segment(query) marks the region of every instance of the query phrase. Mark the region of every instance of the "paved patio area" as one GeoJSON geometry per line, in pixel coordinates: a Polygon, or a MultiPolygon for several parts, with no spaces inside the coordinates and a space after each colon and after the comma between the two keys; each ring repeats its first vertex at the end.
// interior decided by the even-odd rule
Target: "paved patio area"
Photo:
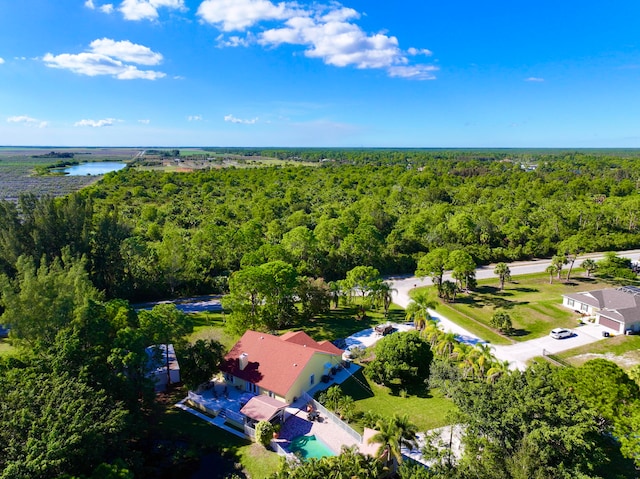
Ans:
{"type": "Polygon", "coordinates": [[[208,409],[217,413],[223,409],[229,410],[237,413],[255,394],[250,393],[238,390],[234,387],[228,387],[226,383],[223,379],[216,378],[210,382],[206,388],[199,389],[197,392],[189,391],[188,398],[204,406],[208,409]]]}

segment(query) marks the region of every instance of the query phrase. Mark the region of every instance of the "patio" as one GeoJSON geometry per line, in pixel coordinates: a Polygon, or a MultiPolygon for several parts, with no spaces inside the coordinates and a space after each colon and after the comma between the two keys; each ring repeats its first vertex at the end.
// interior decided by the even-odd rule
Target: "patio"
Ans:
{"type": "Polygon", "coordinates": [[[188,398],[206,409],[209,413],[217,415],[223,410],[239,413],[242,408],[255,394],[239,390],[234,387],[229,387],[223,379],[215,378],[205,386],[195,391],[189,391],[188,398]]]}

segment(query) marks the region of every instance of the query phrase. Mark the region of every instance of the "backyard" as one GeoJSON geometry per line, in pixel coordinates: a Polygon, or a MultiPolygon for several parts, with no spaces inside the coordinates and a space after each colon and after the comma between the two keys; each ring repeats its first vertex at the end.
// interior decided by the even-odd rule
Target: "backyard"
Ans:
{"type": "MultiPolygon", "coordinates": [[[[363,414],[368,412],[372,412],[385,418],[391,417],[395,414],[408,414],[412,423],[416,425],[420,431],[425,431],[446,425],[451,424],[451,416],[455,409],[452,401],[444,397],[439,390],[429,390],[425,385],[413,391],[407,391],[406,395],[399,391],[395,391],[387,387],[378,385],[368,380],[364,375],[361,369],[341,385],[342,392],[355,400],[356,411],[363,414]]],[[[354,425],[356,429],[363,430],[363,425],[357,421],[354,425]]]]}
{"type": "Polygon", "coordinates": [[[195,479],[212,477],[212,471],[216,471],[216,477],[227,477],[234,473],[238,474],[242,469],[249,477],[264,478],[276,471],[280,460],[278,455],[251,441],[242,439],[172,405],[186,395],[186,390],[179,389],[174,391],[162,406],[156,430],[156,440],[163,445],[172,445],[173,461],[170,467],[172,475],[165,477],[189,477],[195,479]]]}

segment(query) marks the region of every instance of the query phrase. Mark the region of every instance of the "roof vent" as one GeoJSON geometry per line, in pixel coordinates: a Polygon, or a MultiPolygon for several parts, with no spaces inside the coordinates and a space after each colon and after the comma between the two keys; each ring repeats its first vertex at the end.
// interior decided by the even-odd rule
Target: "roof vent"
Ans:
{"type": "Polygon", "coordinates": [[[248,364],[248,353],[243,353],[239,356],[238,361],[239,359],[239,368],[240,370],[244,370],[248,364]]]}
{"type": "Polygon", "coordinates": [[[297,367],[297,363],[294,363],[293,366],[296,367],[297,367]]]}

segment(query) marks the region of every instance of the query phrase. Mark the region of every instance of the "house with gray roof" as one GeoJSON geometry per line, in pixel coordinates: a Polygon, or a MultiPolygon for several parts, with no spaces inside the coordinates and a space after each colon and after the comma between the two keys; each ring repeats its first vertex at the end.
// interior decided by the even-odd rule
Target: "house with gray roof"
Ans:
{"type": "Polygon", "coordinates": [[[618,288],[611,288],[563,295],[563,306],[587,316],[595,317],[595,322],[611,330],[616,334],[623,334],[627,331],[640,332],[640,288],[633,286],[625,286],[618,288]]]}

